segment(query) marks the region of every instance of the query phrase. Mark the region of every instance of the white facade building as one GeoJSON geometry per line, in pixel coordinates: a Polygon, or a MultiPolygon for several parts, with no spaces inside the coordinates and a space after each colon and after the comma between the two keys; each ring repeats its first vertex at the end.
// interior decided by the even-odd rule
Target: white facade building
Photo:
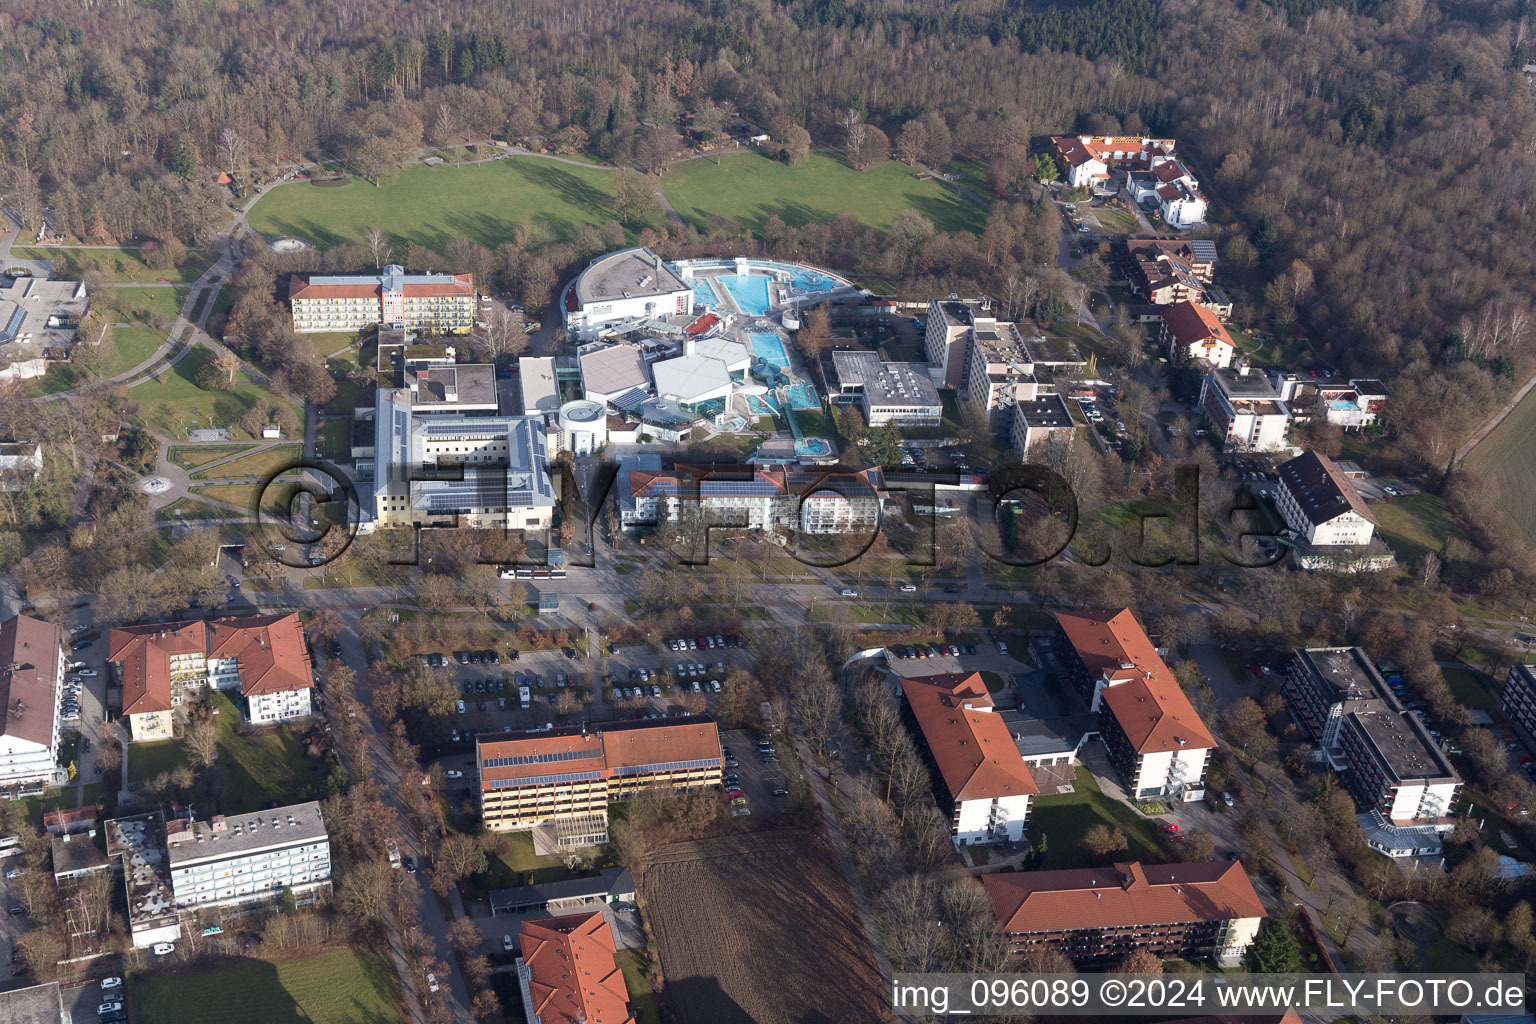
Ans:
{"type": "Polygon", "coordinates": [[[567,334],[579,340],[592,340],[608,325],[674,315],[691,315],[695,300],[693,288],[648,247],[634,247],[598,256],[566,287],[562,303],[567,334]]]}
{"type": "Polygon", "coordinates": [[[1282,451],[1289,447],[1287,437],[1292,418],[1288,406],[1279,399],[1272,385],[1264,374],[1251,371],[1245,362],[1239,361],[1233,368],[1216,370],[1204,377],[1199,403],[1201,409],[1209,418],[1224,450],[1249,452],[1282,451]]]}
{"type": "Polygon", "coordinates": [[[1362,547],[1370,544],[1376,520],[1353,484],[1328,457],[1317,452],[1308,451],[1278,467],[1277,506],[1288,526],[1314,547],[1341,546],[1362,547]]]}
{"type": "Polygon", "coordinates": [[[66,668],[60,626],[27,616],[15,616],[0,624],[0,786],[31,785],[53,781],[61,774],[56,762],[60,726],[59,692],[66,668]]]}
{"type": "Polygon", "coordinates": [[[385,324],[402,324],[409,330],[445,334],[468,334],[474,325],[476,299],[472,274],[407,274],[400,265],[389,265],[376,274],[348,275],[296,274],[290,280],[289,293],[294,331],[301,333],[356,330],[385,324]]]}
{"type": "Polygon", "coordinates": [[[177,908],[233,906],[246,903],[274,900],[287,888],[300,900],[331,885],[331,867],[328,835],[318,802],[313,801],[244,815],[216,816],[206,822],[180,820],[168,822],[166,840],[171,883],[177,908]]]}

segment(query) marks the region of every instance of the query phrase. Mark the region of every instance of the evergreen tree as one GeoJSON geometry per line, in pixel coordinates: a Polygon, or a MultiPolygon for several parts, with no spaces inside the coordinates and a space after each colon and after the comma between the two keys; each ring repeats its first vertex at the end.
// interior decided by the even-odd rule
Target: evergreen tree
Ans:
{"type": "Polygon", "coordinates": [[[178,136],[172,153],[171,166],[173,171],[185,178],[190,179],[195,172],[198,162],[198,157],[194,143],[189,134],[183,133],[178,136]]]}
{"type": "Polygon", "coordinates": [[[1245,955],[1243,965],[1245,970],[1251,973],[1301,973],[1307,970],[1306,960],[1299,942],[1288,926],[1278,918],[1271,917],[1264,921],[1245,955]]]}

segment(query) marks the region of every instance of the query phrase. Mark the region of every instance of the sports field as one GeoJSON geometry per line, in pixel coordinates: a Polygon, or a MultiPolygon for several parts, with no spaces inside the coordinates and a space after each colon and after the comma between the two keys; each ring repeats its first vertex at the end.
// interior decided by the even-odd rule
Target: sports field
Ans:
{"type": "Polygon", "coordinates": [[[247,218],[252,228],[268,237],[295,235],[324,248],[344,242],[364,243],[368,229],[377,226],[388,234],[400,259],[405,245],[415,241],[442,253],[452,239],[464,238],[491,248],[511,239],[520,224],[540,225],[551,238],[565,238],[578,225],[598,226],[611,218],[613,170],[578,166],[535,157],[515,157],[503,161],[459,167],[405,166],[391,182],[378,187],[356,178],[335,188],[303,182],[278,187],[257,203],[247,218]]]}
{"type": "Polygon", "coordinates": [[[866,226],[885,230],[904,209],[915,209],[943,232],[967,231],[980,232],[985,226],[986,211],[935,180],[917,180],[908,165],[891,161],[861,173],[853,170],[837,156],[815,153],[795,168],[748,151],[723,157],[718,164],[712,159],[695,159],[669,169],[661,180],[663,193],[684,220],[703,229],[710,214],[737,220],[745,227],[757,232],[772,213],[793,226],[827,221],[840,212],[852,213],[866,226]]]}
{"type": "Polygon", "coordinates": [[[1536,435],[1536,390],[1532,390],[1486,438],[1475,447],[1465,461],[1465,467],[1482,480],[1494,505],[1502,510],[1523,533],[1528,544],[1536,544],[1536,446],[1531,445],[1531,438],[1536,435]]]}
{"type": "Polygon", "coordinates": [[[317,1024],[397,1024],[401,1021],[399,983],[386,959],[375,954],[342,949],[300,959],[273,962],[245,958],[214,969],[166,972],[130,978],[131,1019],[146,1024],[178,1024],[192,1019],[205,1024],[271,1024],[275,1022],[317,1024]]]}

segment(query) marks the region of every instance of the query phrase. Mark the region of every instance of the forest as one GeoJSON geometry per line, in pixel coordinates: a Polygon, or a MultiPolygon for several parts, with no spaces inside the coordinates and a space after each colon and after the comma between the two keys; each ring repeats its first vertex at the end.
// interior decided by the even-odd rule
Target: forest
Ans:
{"type": "MultiPolygon", "coordinates": [[[[807,132],[812,146],[845,147],[848,110],[930,165],[980,165],[1004,191],[1019,185],[1045,134],[1080,131],[1173,135],[1213,196],[1212,233],[1246,312],[1300,325],[1321,355],[1347,372],[1384,377],[1394,384],[1393,418],[1407,466],[1436,470],[1529,364],[1536,154],[1536,94],[1521,74],[1533,14],[1529,0],[1278,0],[1274,3],[966,0],[940,7],[903,0],[664,0],[643,5],[570,0],[491,5],[452,0],[391,4],[362,0],[310,6],[291,0],[153,0],[133,8],[72,0],[46,0],[0,12],[0,80],[13,100],[0,117],[0,188],[32,223],[48,208],[62,231],[93,242],[173,238],[195,246],[228,226],[228,199],[212,181],[219,171],[258,172],[288,161],[316,161],[373,174],[434,142],[474,135],[584,151],[614,163],[646,162],[645,139],[687,110],[711,125],[733,110],[782,141],[807,132]]],[[[1027,263],[1041,247],[988,245],[983,236],[928,243],[921,225],[888,274],[927,286],[1002,289],[1011,274],[1051,274],[1027,263]]],[[[667,240],[674,250],[699,246],[692,232],[667,240]]],[[[993,211],[1017,224],[1032,214],[993,211]]],[[[799,245],[790,233],[762,244],[799,245]]]]}

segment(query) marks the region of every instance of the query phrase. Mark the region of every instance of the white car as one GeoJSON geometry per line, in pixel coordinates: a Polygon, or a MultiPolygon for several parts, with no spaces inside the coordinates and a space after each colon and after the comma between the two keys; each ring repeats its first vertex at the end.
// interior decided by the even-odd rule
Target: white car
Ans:
{"type": "Polygon", "coordinates": [[[691,685],[692,692],[697,693],[701,692],[701,685],[698,680],[694,680],[691,685]]]}
{"type": "Polygon", "coordinates": [[[900,592],[907,593],[913,593],[917,591],[916,585],[910,584],[905,584],[900,587],[900,592]]]}
{"type": "Polygon", "coordinates": [[[99,675],[97,670],[89,668],[79,670],[78,675],[87,678],[93,678],[99,675]]]}
{"type": "Polygon", "coordinates": [[[1233,807],[1234,801],[1230,792],[1223,791],[1221,795],[1221,798],[1225,806],[1229,807],[1233,807]]]}
{"type": "Polygon", "coordinates": [[[718,693],[722,691],[722,686],[719,680],[710,680],[710,686],[713,692],[718,693]]]}
{"type": "Polygon", "coordinates": [[[98,1016],[114,1013],[121,1010],[123,1005],[121,1001],[114,1001],[101,1004],[98,1006],[97,1011],[98,1016]]]}
{"type": "Polygon", "coordinates": [[[83,622],[70,628],[69,633],[71,635],[78,635],[87,631],[91,627],[83,622]]]}
{"type": "Polygon", "coordinates": [[[503,934],[502,947],[504,951],[513,951],[515,947],[514,942],[510,934],[503,934]]]}
{"type": "Polygon", "coordinates": [[[170,943],[158,943],[153,946],[153,953],[158,956],[163,956],[172,954],[175,950],[174,944],[170,943]]]}
{"type": "Polygon", "coordinates": [[[118,977],[111,977],[103,979],[100,983],[101,989],[108,990],[119,989],[122,985],[122,978],[118,977]]]}
{"type": "Polygon", "coordinates": [[[445,778],[452,779],[463,779],[463,772],[458,770],[448,770],[444,772],[445,778]]]}
{"type": "Polygon", "coordinates": [[[464,715],[466,712],[465,702],[462,700],[458,700],[456,709],[458,715],[464,715]]]}
{"type": "Polygon", "coordinates": [[[427,984],[430,992],[435,993],[440,992],[440,986],[434,974],[429,972],[426,975],[427,984]]]}

